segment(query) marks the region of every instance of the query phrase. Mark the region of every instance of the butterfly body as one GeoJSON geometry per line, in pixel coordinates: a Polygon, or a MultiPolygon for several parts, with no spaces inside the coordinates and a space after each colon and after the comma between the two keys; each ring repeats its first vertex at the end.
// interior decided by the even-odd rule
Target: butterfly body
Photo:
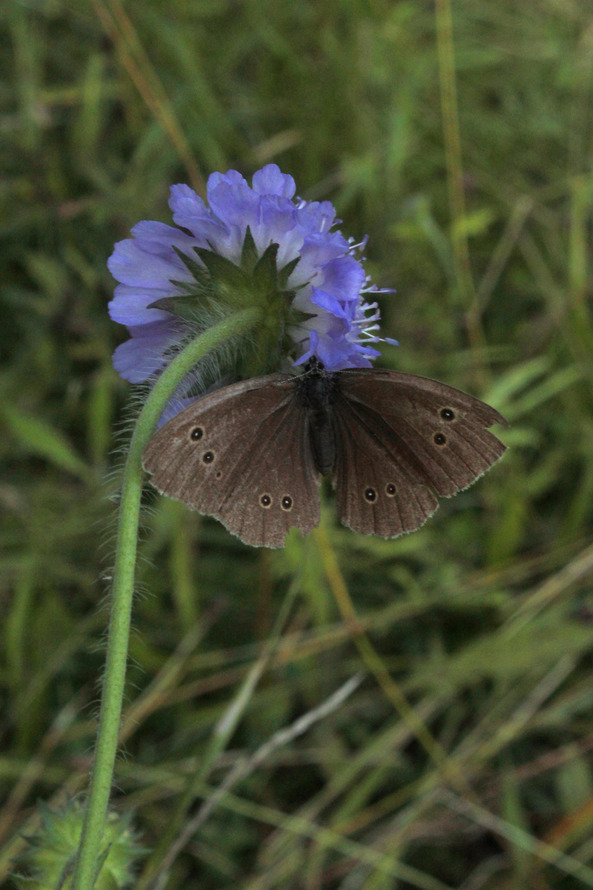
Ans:
{"type": "Polygon", "coordinates": [[[302,409],[308,413],[308,426],[310,445],[316,469],[322,475],[328,475],[333,472],[336,460],[336,429],[333,409],[339,389],[339,377],[326,371],[318,362],[313,361],[305,373],[297,377],[297,387],[298,399],[302,409]]]}
{"type": "Polygon", "coordinates": [[[362,533],[393,537],[418,528],[438,507],[436,495],[450,496],[471,484],[502,456],[506,447],[485,428],[495,423],[506,423],[499,413],[474,397],[439,382],[409,374],[378,369],[351,369],[329,372],[314,358],[298,376],[278,374],[238,382],[202,397],[161,427],[150,441],[144,453],[144,466],[152,475],[152,482],[160,491],[220,520],[234,534],[254,546],[282,547],[287,531],[296,526],[305,535],[320,522],[319,476],[330,475],[336,492],[336,507],[342,523],[362,533]]]}

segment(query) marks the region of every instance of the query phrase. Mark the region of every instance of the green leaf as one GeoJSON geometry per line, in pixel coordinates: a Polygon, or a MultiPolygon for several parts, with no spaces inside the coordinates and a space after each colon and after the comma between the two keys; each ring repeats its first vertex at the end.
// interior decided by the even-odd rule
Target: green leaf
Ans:
{"type": "Polygon", "coordinates": [[[196,252],[209,272],[214,293],[217,298],[236,309],[242,308],[253,304],[253,280],[238,266],[228,259],[204,248],[195,248],[196,252]]]}
{"type": "Polygon", "coordinates": [[[165,297],[155,301],[146,307],[169,312],[180,318],[194,323],[199,316],[198,305],[204,298],[194,293],[194,294],[183,295],[174,297],[165,297]]]}
{"type": "Polygon", "coordinates": [[[258,256],[256,246],[249,226],[247,226],[244,241],[242,246],[241,261],[241,267],[247,271],[252,271],[258,260],[258,256]]]}
{"type": "MultiPolygon", "coordinates": [[[[210,276],[207,269],[201,264],[174,246],[174,249],[176,253],[198,284],[205,288],[211,286],[210,276]]],[[[172,282],[187,288],[189,282],[176,282],[172,280],[172,282]]],[[[189,285],[192,289],[196,289],[192,281],[189,285]]]]}
{"type": "Polygon", "coordinates": [[[268,293],[277,292],[278,284],[277,265],[276,260],[279,247],[278,243],[271,243],[266,249],[256,264],[253,270],[253,280],[256,287],[263,292],[268,293]]]}
{"type": "Polygon", "coordinates": [[[300,256],[298,256],[284,266],[278,272],[278,285],[281,290],[285,289],[287,285],[288,279],[300,261],[300,256]]]}
{"type": "Polygon", "coordinates": [[[9,432],[25,451],[41,456],[57,467],[87,481],[94,478],[93,473],[84,461],[77,454],[62,433],[53,428],[47,421],[21,411],[14,406],[4,405],[1,410],[1,416],[9,432]]]}

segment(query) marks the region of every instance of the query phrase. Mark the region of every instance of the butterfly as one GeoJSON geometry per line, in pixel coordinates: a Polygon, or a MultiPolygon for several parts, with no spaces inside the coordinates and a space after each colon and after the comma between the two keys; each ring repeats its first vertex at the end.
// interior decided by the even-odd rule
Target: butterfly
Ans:
{"type": "Polygon", "coordinates": [[[357,367],[330,372],[314,357],[299,375],[278,373],[240,381],[203,396],[163,425],[149,441],[142,462],[157,490],[219,520],[230,532],[249,545],[282,548],[287,532],[295,526],[304,536],[320,523],[320,477],[330,475],[336,494],[336,509],[341,522],[355,531],[390,538],[418,529],[438,508],[437,496],[450,497],[473,483],[501,457],[507,448],[486,428],[507,422],[494,408],[460,390],[428,378],[390,370],[357,367]]]}

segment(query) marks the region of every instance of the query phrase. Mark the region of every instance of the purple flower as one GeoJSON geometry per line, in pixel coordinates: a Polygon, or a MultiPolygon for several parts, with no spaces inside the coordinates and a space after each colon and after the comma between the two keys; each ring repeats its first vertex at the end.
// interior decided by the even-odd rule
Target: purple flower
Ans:
{"type": "MultiPolygon", "coordinates": [[[[172,186],[169,203],[176,227],[153,221],[141,221],[132,230],[133,238],[117,243],[107,265],[119,283],[109,306],[111,319],[127,326],[132,337],[115,349],[114,364],[120,375],[131,382],[149,381],[166,365],[180,344],[226,313],[259,302],[266,306],[266,323],[259,346],[263,353],[281,349],[282,354],[272,355],[269,365],[277,368],[286,358],[298,365],[315,355],[330,371],[348,367],[368,367],[378,354],[376,349],[379,314],[376,303],[364,302],[365,294],[379,292],[369,282],[357,253],[360,248],[332,227],[338,222],[332,203],[295,200],[295,181],[272,163],[253,174],[252,188],[237,171],[211,174],[207,185],[207,204],[187,185],[172,186]]],[[[188,393],[194,379],[184,389],[188,393]]]]}

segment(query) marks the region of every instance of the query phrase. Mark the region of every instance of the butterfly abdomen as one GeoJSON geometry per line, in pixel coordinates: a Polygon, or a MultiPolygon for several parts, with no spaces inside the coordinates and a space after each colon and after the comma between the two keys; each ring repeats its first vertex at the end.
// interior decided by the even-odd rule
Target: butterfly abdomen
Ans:
{"type": "Polygon", "coordinates": [[[305,410],[308,415],[309,440],[316,470],[322,475],[328,475],[334,471],[336,459],[336,435],[333,417],[333,407],[336,396],[337,382],[335,376],[325,371],[320,363],[316,363],[303,375],[297,379],[299,401],[301,410],[305,410]]]}

